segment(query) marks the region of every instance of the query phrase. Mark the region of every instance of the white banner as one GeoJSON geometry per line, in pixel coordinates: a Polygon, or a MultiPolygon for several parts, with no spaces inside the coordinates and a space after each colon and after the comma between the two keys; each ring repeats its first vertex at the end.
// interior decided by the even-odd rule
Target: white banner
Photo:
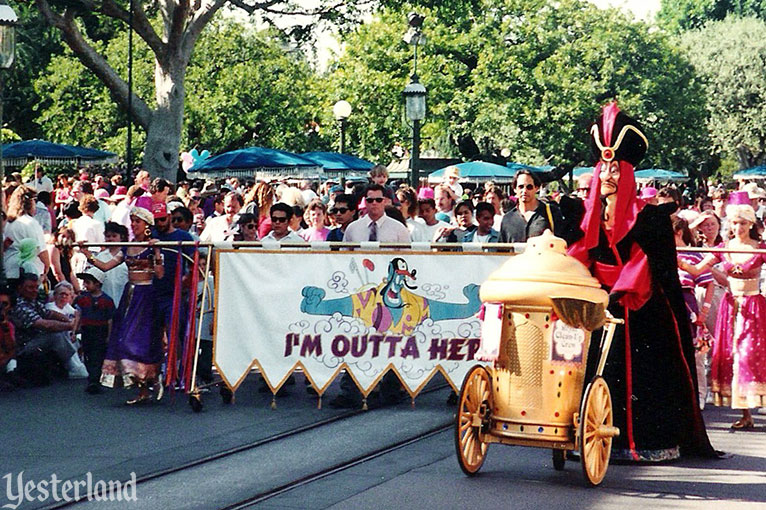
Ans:
{"type": "Polygon", "coordinates": [[[296,367],[301,366],[319,393],[323,392],[343,367],[347,369],[363,393],[368,394],[388,369],[394,370],[411,396],[415,396],[436,372],[441,371],[454,388],[459,388],[468,369],[475,364],[474,355],[478,349],[481,335],[479,285],[506,260],[508,255],[476,253],[411,254],[407,252],[330,252],[243,250],[220,250],[217,260],[214,361],[225,382],[233,389],[237,388],[253,366],[258,366],[271,389],[277,390],[296,367]]]}

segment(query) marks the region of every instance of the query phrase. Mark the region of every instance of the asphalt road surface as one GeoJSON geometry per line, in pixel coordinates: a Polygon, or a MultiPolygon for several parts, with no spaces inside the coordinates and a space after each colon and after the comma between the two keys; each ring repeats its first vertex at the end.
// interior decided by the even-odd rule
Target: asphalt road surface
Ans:
{"type": "Polygon", "coordinates": [[[64,381],[50,387],[0,394],[0,467],[0,501],[0,505],[15,505],[16,481],[21,471],[25,480],[84,480],[89,471],[93,480],[130,480],[136,474],[135,501],[85,501],[65,507],[49,498],[21,503],[19,509],[48,508],[202,509],[245,508],[280,509],[379,509],[552,508],[619,509],[644,507],[653,509],[720,508],[766,508],[766,416],[756,415],[757,429],[751,432],[727,432],[736,415],[728,409],[709,408],[703,412],[715,447],[733,454],[730,458],[715,461],[687,460],[661,465],[610,465],[604,484],[594,489],[586,488],[578,462],[568,461],[564,472],[553,471],[550,450],[492,445],[479,476],[467,478],[459,469],[454,452],[452,424],[453,408],[444,404],[449,391],[435,380],[412,408],[409,403],[363,412],[330,409],[326,404],[339,390],[333,386],[318,410],[316,398],[306,394],[300,378],[287,397],[277,399],[277,410],[270,410],[271,396],[257,392],[257,377],[250,377],[238,393],[235,405],[224,405],[215,391],[205,395],[203,412],[193,413],[182,394],[138,409],[124,407],[127,392],[113,391],[92,397],[83,393],[83,382],[64,381]]]}

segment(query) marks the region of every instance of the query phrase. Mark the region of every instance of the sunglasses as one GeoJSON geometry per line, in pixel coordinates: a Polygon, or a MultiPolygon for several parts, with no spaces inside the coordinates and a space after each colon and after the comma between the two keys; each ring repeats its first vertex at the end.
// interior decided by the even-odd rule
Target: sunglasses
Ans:
{"type": "Polygon", "coordinates": [[[248,224],[244,225],[244,228],[251,229],[253,229],[257,227],[257,225],[255,224],[248,224]]]}
{"type": "Polygon", "coordinates": [[[521,190],[525,189],[529,191],[533,190],[535,187],[535,185],[533,184],[518,184],[516,187],[517,190],[521,190]]]}
{"type": "Polygon", "coordinates": [[[272,223],[281,223],[289,221],[287,220],[289,219],[285,216],[281,216],[277,217],[271,216],[271,219],[272,223]]]}
{"type": "Polygon", "coordinates": [[[171,221],[174,223],[181,223],[184,221],[182,216],[174,216],[171,221]]]}
{"type": "Polygon", "coordinates": [[[371,202],[381,203],[384,201],[384,197],[379,197],[371,198],[367,197],[366,200],[367,203],[373,203],[371,202]]]}
{"type": "Polygon", "coordinates": [[[337,208],[331,208],[329,211],[330,214],[343,214],[349,211],[351,209],[343,207],[339,207],[337,208]]]}

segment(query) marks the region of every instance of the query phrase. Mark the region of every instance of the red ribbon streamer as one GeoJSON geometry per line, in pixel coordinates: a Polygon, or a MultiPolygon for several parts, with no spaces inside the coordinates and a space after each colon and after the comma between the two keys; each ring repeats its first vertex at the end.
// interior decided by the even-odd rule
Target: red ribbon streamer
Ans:
{"type": "Polygon", "coordinates": [[[187,394],[190,390],[192,385],[192,379],[193,363],[196,351],[197,288],[199,280],[199,240],[195,245],[195,250],[192,268],[191,286],[189,296],[188,327],[186,333],[186,340],[183,352],[184,354],[183,373],[185,382],[184,387],[187,394]]]}
{"type": "Polygon", "coordinates": [[[178,346],[178,337],[179,319],[181,299],[182,273],[183,263],[181,245],[179,244],[178,248],[175,273],[173,299],[171,317],[171,326],[168,335],[168,346],[167,367],[165,385],[171,389],[175,387],[175,383],[178,377],[178,360],[177,356],[178,346]]]}

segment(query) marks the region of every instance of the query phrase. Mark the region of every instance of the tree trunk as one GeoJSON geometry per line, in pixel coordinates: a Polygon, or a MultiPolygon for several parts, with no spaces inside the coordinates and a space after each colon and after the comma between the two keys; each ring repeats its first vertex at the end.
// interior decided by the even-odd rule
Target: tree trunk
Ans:
{"type": "Polygon", "coordinates": [[[166,70],[156,62],[155,71],[155,94],[157,106],[153,112],[147,131],[143,167],[154,177],[161,177],[175,183],[179,162],[180,140],[183,122],[185,95],[184,81],[186,64],[179,59],[171,58],[166,70]]]}

